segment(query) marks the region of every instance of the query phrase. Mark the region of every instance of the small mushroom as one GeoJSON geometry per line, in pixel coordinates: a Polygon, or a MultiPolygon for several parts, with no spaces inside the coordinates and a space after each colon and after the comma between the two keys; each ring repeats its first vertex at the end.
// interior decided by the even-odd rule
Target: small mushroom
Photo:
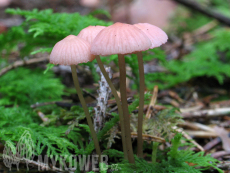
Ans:
{"type": "MultiPolygon", "coordinates": [[[[125,54],[136,53],[138,58],[139,69],[140,83],[140,96],[138,122],[138,153],[137,153],[139,157],[143,157],[143,146],[142,131],[143,117],[144,95],[144,91],[145,87],[144,82],[144,71],[142,55],[142,51],[147,50],[151,48],[157,47],[166,42],[168,37],[161,29],[155,26],[146,23],[133,25],[118,23],[116,23],[102,30],[97,36],[94,40],[91,47],[91,53],[97,55],[105,55],[118,54],[118,58],[120,70],[120,86],[122,105],[124,115],[125,119],[125,124],[127,125],[125,130],[127,138],[127,148],[130,147],[129,143],[130,126],[128,114],[128,107],[126,99],[127,98],[126,93],[126,81],[125,83],[126,76],[125,61],[124,56],[125,54]]],[[[130,155],[128,156],[132,159],[130,155]]]]}
{"type": "MultiPolygon", "coordinates": [[[[116,101],[118,108],[118,110],[120,122],[121,127],[122,143],[124,155],[125,160],[126,159],[128,159],[127,151],[126,147],[125,134],[125,129],[124,120],[121,103],[116,90],[113,84],[106,71],[105,70],[104,66],[101,60],[99,55],[96,55],[96,59],[99,67],[105,78],[110,87],[116,101]]],[[[78,37],[80,37],[84,39],[90,43],[91,44],[100,31],[106,28],[107,27],[101,26],[89,26],[80,31],[80,32],[78,35],[78,37]]]]}
{"type": "MultiPolygon", "coordinates": [[[[140,52],[137,53],[139,68],[140,87],[139,103],[138,122],[138,137],[137,142],[138,140],[137,150],[137,154],[139,157],[143,157],[143,140],[142,135],[143,117],[144,98],[144,91],[145,87],[144,78],[144,71],[142,53],[140,52]]],[[[167,42],[168,37],[164,31],[157,27],[153,25],[146,23],[133,24],[140,29],[147,35],[151,42],[151,46],[150,49],[155,48],[153,47],[158,47],[167,42]]]]}
{"type": "Polygon", "coordinates": [[[143,51],[149,49],[151,46],[151,42],[144,32],[143,32],[138,28],[132,25],[120,23],[116,23],[102,30],[96,37],[93,42],[91,46],[91,53],[95,55],[107,55],[118,54],[118,58],[120,74],[120,87],[122,107],[124,116],[125,126],[125,134],[127,147],[128,157],[130,163],[134,163],[133,149],[132,148],[130,130],[130,121],[127,101],[126,88],[126,69],[124,55],[127,54],[143,51]]]}
{"type": "Polygon", "coordinates": [[[154,47],[158,47],[167,42],[168,38],[167,34],[161,29],[159,27],[152,25],[148,23],[138,23],[133,25],[137,27],[140,29],[147,35],[150,40],[152,44],[150,48],[151,49],[156,48],[154,47]]]}
{"type": "Polygon", "coordinates": [[[99,156],[101,155],[99,144],[96,133],[94,130],[92,121],[86,103],[82,94],[78,80],[78,77],[76,71],[76,65],[80,63],[85,63],[89,61],[95,60],[95,56],[91,55],[90,50],[90,45],[88,42],[81,38],[73,35],[70,35],[65,38],[57,43],[55,45],[50,55],[50,63],[54,64],[69,65],[71,66],[72,75],[75,87],[86,116],[86,117],[90,130],[94,143],[96,151],[99,156]]]}
{"type": "Polygon", "coordinates": [[[80,4],[83,6],[90,8],[97,8],[99,6],[100,2],[100,0],[80,0],[80,4]]]}
{"type": "Polygon", "coordinates": [[[10,5],[11,1],[12,0],[1,0],[0,3],[0,9],[1,7],[5,7],[9,5],[10,5]]]}
{"type": "Polygon", "coordinates": [[[103,26],[95,25],[97,26],[89,26],[81,30],[79,34],[78,33],[78,37],[82,38],[89,42],[91,45],[93,41],[99,32],[105,28],[107,27],[103,26]]]}

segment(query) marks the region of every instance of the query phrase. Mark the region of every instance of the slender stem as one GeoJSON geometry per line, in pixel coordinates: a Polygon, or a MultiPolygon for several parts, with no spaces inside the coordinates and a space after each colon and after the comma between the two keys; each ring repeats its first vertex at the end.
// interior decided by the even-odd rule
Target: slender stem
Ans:
{"type": "Polygon", "coordinates": [[[152,145],[152,163],[155,164],[156,163],[157,151],[159,143],[157,142],[153,142],[152,145]]]}
{"type": "Polygon", "coordinates": [[[99,156],[99,163],[100,161],[101,152],[100,148],[96,133],[94,129],[92,121],[90,116],[89,111],[84,98],[81,90],[80,87],[78,80],[78,78],[76,70],[76,65],[71,65],[71,67],[72,75],[75,87],[80,101],[84,110],[86,117],[90,130],[94,143],[96,151],[96,152],[99,156]]]}
{"type": "Polygon", "coordinates": [[[121,98],[123,113],[124,117],[125,129],[125,135],[127,147],[127,150],[129,163],[135,163],[133,152],[133,150],[131,141],[130,124],[130,119],[129,114],[127,101],[126,88],[126,67],[125,62],[124,55],[122,55],[118,54],[118,59],[120,74],[120,88],[121,98]]]}
{"type": "Polygon", "coordinates": [[[138,130],[137,147],[137,153],[138,157],[143,158],[143,141],[142,134],[143,122],[143,118],[144,100],[144,93],[145,87],[144,72],[144,68],[143,61],[142,52],[138,52],[137,54],[139,67],[139,74],[140,86],[139,103],[138,120],[138,130]]]}
{"type": "Polygon", "coordinates": [[[123,147],[124,156],[127,161],[128,158],[126,146],[125,133],[124,119],[122,109],[121,103],[116,90],[113,84],[112,83],[112,82],[107,73],[105,70],[104,66],[100,58],[100,56],[96,56],[96,59],[101,71],[103,74],[112,91],[112,95],[113,94],[117,104],[119,116],[121,128],[122,141],[123,147]]]}

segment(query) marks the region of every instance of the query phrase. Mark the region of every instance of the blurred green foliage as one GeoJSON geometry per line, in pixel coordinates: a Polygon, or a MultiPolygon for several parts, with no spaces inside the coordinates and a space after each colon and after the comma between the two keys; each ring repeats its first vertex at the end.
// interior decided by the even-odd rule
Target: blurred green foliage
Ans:
{"type": "Polygon", "coordinates": [[[148,87],[153,88],[156,84],[161,88],[167,88],[175,86],[177,84],[182,83],[188,81],[193,78],[205,76],[210,77],[215,77],[221,85],[225,81],[223,80],[230,77],[230,46],[228,42],[230,41],[230,34],[229,29],[221,28],[216,30],[211,33],[214,38],[211,40],[198,43],[193,51],[185,56],[180,60],[171,60],[167,62],[162,62],[164,67],[168,70],[167,74],[165,73],[154,73],[146,74],[146,82],[148,87]]]}
{"type": "MultiPolygon", "coordinates": [[[[172,87],[178,84],[184,83],[194,78],[199,77],[213,77],[221,84],[230,77],[230,43],[229,45],[230,37],[230,29],[219,24],[217,26],[209,30],[207,33],[211,38],[205,41],[196,41],[192,48],[191,52],[190,52],[179,59],[174,59],[166,61],[164,59],[160,59],[161,65],[166,68],[166,72],[150,73],[146,75],[146,84],[148,89],[152,89],[156,84],[161,88],[167,88],[172,87]]],[[[170,29],[170,33],[176,35],[181,38],[186,33],[190,33],[214,20],[200,13],[194,11],[190,11],[184,7],[179,7],[175,16],[172,20],[172,26],[170,29]]],[[[230,16],[230,12],[229,9],[230,5],[229,1],[223,1],[214,0],[210,1],[202,1],[201,3],[211,9],[219,12],[227,16],[230,16]]]]}
{"type": "Polygon", "coordinates": [[[64,86],[58,78],[54,78],[54,76],[52,72],[47,72],[47,73],[43,75],[42,70],[37,69],[33,70],[32,70],[25,68],[18,68],[13,70],[12,70],[7,73],[0,78],[0,84],[1,82],[0,89],[1,96],[0,101],[0,105],[12,105],[17,104],[21,106],[31,106],[29,105],[34,104],[37,102],[41,102],[54,101],[61,100],[61,96],[63,93],[64,86]]]}
{"type": "MultiPolygon", "coordinates": [[[[111,24],[111,22],[107,22],[100,20],[96,18],[91,15],[83,16],[78,13],[71,13],[73,14],[65,13],[55,13],[50,9],[39,11],[36,9],[29,11],[17,9],[7,9],[6,12],[10,14],[23,16],[26,19],[21,25],[13,27],[6,33],[0,35],[0,52],[4,49],[8,52],[14,49],[18,49],[18,43],[23,44],[22,48],[19,49],[21,57],[27,56],[36,49],[44,48],[46,49],[41,49],[41,52],[50,52],[55,43],[59,41],[65,37],[69,35],[76,35],[84,28],[90,25],[102,25],[107,26],[111,24]]],[[[35,52],[38,53],[39,51],[35,52]]]]}

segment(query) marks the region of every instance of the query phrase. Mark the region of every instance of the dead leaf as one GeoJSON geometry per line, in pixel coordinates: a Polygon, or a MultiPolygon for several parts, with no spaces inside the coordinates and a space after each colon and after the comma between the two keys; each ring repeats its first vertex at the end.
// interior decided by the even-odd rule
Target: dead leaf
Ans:
{"type": "Polygon", "coordinates": [[[217,135],[221,138],[222,142],[223,148],[225,151],[230,151],[230,143],[229,132],[223,128],[221,127],[215,126],[214,129],[217,135]]]}

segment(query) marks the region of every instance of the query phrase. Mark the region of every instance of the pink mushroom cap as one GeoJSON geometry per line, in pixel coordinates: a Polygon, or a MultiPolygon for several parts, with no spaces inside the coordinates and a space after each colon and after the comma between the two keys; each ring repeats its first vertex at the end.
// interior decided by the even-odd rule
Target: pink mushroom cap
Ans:
{"type": "Polygon", "coordinates": [[[81,30],[79,34],[78,33],[78,37],[82,38],[89,42],[91,44],[92,42],[100,31],[105,28],[106,28],[105,26],[101,26],[97,25],[98,26],[89,26],[81,30]]]}
{"type": "Polygon", "coordinates": [[[79,37],[73,35],[69,35],[62,40],[56,43],[50,55],[50,63],[54,64],[69,65],[76,65],[80,63],[85,63],[91,61],[95,59],[95,56],[91,55],[90,50],[90,44],[85,40],[79,37]]]}
{"type": "Polygon", "coordinates": [[[80,0],[80,4],[83,6],[91,8],[95,8],[99,6],[100,2],[100,0],[80,0]]]}
{"type": "Polygon", "coordinates": [[[150,48],[158,47],[167,42],[168,38],[167,34],[161,29],[159,27],[152,25],[148,23],[137,23],[139,24],[134,24],[134,26],[135,26],[142,30],[148,37],[151,41],[152,44],[150,48]]]}
{"type": "Polygon", "coordinates": [[[101,55],[122,54],[129,54],[135,52],[147,50],[151,47],[151,42],[147,35],[138,28],[132,25],[128,24],[118,23],[116,23],[100,31],[93,41],[91,47],[91,53],[95,55],[101,55]]]}

